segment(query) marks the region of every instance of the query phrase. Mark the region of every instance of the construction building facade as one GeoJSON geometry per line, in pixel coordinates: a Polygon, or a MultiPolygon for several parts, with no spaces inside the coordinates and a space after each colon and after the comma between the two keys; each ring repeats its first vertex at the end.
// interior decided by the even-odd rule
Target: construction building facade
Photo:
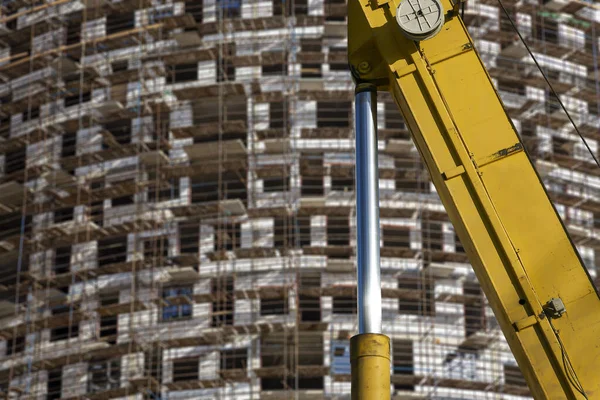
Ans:
{"type": "MultiPolygon", "coordinates": [[[[346,4],[344,0],[3,0],[0,6],[0,397],[8,399],[350,399],[349,339],[356,331],[353,86],[347,64],[346,4]]],[[[391,338],[393,399],[525,399],[530,394],[484,297],[399,112],[388,94],[378,98],[383,329],[391,338]]],[[[593,277],[596,251],[600,246],[600,175],[496,0],[468,0],[463,16],[502,98],[593,277]]],[[[502,0],[595,153],[600,139],[600,81],[598,77],[598,6],[579,0],[502,0]]]]}

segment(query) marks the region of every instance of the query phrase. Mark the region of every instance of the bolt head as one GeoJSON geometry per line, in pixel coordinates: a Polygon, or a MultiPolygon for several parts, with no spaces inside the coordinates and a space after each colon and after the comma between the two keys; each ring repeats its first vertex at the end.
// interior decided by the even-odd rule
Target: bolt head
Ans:
{"type": "Polygon", "coordinates": [[[371,69],[371,67],[369,63],[365,61],[362,62],[358,64],[358,72],[362,74],[368,73],[371,69]]]}

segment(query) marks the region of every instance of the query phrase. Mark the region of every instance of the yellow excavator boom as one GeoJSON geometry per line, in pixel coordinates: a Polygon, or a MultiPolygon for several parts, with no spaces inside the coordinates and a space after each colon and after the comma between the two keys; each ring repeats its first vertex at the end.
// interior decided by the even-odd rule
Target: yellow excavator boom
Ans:
{"type": "Polygon", "coordinates": [[[390,92],[402,113],[444,205],[472,264],[473,268],[534,397],[538,399],[600,399],[600,298],[541,181],[500,99],[459,14],[460,0],[348,0],[348,50],[350,68],[358,86],[390,92]]]}

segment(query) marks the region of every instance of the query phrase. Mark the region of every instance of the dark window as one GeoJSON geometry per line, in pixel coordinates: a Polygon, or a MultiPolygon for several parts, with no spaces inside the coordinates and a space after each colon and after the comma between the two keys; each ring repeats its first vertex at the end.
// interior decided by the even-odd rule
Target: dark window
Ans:
{"type": "Polygon", "coordinates": [[[51,342],[73,338],[78,337],[79,333],[79,323],[75,321],[76,314],[71,312],[72,311],[69,306],[60,306],[52,309],[52,315],[55,316],[66,319],[70,325],[58,327],[51,330],[50,335],[50,340],[51,342]]]}
{"type": "Polygon", "coordinates": [[[552,148],[553,154],[559,155],[570,156],[571,154],[571,150],[573,143],[572,141],[558,137],[559,136],[552,136],[552,148]]]}
{"type": "Polygon", "coordinates": [[[81,40],[81,23],[77,22],[69,22],[67,26],[66,33],[66,45],[76,44],[80,42],[81,40]]]}
{"type": "Polygon", "coordinates": [[[120,12],[118,13],[113,13],[109,14],[106,18],[106,36],[111,35],[120,32],[130,30],[135,28],[135,12],[122,13],[124,12],[120,12]]]}
{"type": "Polygon", "coordinates": [[[123,206],[130,205],[135,203],[134,196],[135,195],[126,195],[128,196],[124,196],[116,198],[111,199],[111,207],[123,206]]]}
{"type": "Polygon", "coordinates": [[[382,225],[383,243],[383,247],[393,247],[410,248],[410,228],[401,226],[382,225]]]}
{"type": "Polygon", "coordinates": [[[498,84],[497,89],[500,91],[511,93],[524,96],[526,92],[525,84],[521,82],[506,81],[498,78],[498,84]]]}
{"type": "Polygon", "coordinates": [[[0,376],[0,392],[5,393],[9,392],[8,391],[9,385],[9,375],[8,377],[5,373],[1,378],[0,376]]]}
{"type": "Polygon", "coordinates": [[[319,272],[304,272],[299,275],[299,287],[298,306],[301,322],[314,322],[321,321],[321,276],[319,272]]]}
{"type": "MultiPolygon", "coordinates": [[[[210,124],[216,126],[224,120],[229,121],[239,121],[245,123],[247,120],[247,100],[238,96],[229,97],[219,106],[218,102],[211,101],[211,102],[199,100],[192,103],[193,121],[193,125],[210,124]]],[[[219,134],[213,127],[207,132],[194,138],[195,143],[213,142],[219,140],[219,134]]],[[[247,138],[246,132],[225,132],[228,138],[238,139],[245,143],[247,138]]]]}
{"type": "Polygon", "coordinates": [[[291,3],[290,1],[282,0],[273,0],[273,15],[276,16],[289,16],[290,14],[290,7],[291,3]]]}
{"type": "Polygon", "coordinates": [[[261,68],[262,75],[263,77],[270,76],[287,76],[288,74],[288,68],[287,64],[283,63],[267,65],[262,65],[261,68]]]}
{"type": "Polygon", "coordinates": [[[121,369],[120,360],[114,360],[95,362],[90,362],[88,366],[88,393],[102,392],[113,389],[119,388],[120,386],[121,369]]]}
{"type": "Polygon", "coordinates": [[[59,209],[54,211],[54,215],[53,222],[56,224],[65,222],[72,221],[74,217],[74,208],[72,207],[67,207],[69,208],[65,208],[59,209]]]}
{"type": "Polygon", "coordinates": [[[398,280],[398,289],[405,289],[408,295],[409,299],[400,299],[399,304],[399,311],[401,314],[424,315],[435,315],[435,309],[434,284],[431,279],[417,276],[401,276],[398,280]],[[418,294],[418,298],[414,300],[415,294],[418,294]]]}
{"type": "Polygon", "coordinates": [[[215,248],[230,251],[240,248],[241,242],[241,225],[238,223],[231,223],[221,227],[215,233],[215,248]]]}
{"type": "Polygon", "coordinates": [[[162,297],[165,304],[162,309],[162,321],[172,321],[192,318],[193,288],[192,286],[184,286],[180,287],[172,287],[163,289],[163,293],[162,297]]]}
{"type": "Polygon", "coordinates": [[[284,128],[286,124],[287,106],[286,108],[287,103],[285,102],[275,102],[269,103],[269,128],[273,129],[280,128],[284,128]]]}
{"type": "Polygon", "coordinates": [[[346,216],[327,216],[327,242],[329,246],[348,246],[349,244],[350,235],[349,218],[346,216]]]}
{"type": "Polygon", "coordinates": [[[441,222],[428,220],[422,220],[422,236],[423,248],[425,249],[437,251],[442,251],[444,243],[443,226],[441,222]]]}
{"type": "Polygon", "coordinates": [[[284,293],[282,297],[275,297],[261,298],[260,303],[260,316],[271,315],[287,315],[289,311],[289,306],[287,293],[284,293]]]}
{"type": "Polygon", "coordinates": [[[213,298],[212,307],[212,326],[216,327],[226,325],[233,325],[234,321],[234,279],[231,275],[226,277],[214,278],[211,282],[211,293],[213,298]]]}
{"type": "Polygon", "coordinates": [[[384,101],[384,120],[386,129],[397,129],[404,130],[406,127],[404,120],[398,108],[392,99],[391,101],[384,101]]]}
{"type": "Polygon", "coordinates": [[[454,235],[455,239],[455,252],[458,253],[465,253],[465,250],[457,234],[454,235]]]}
{"type": "Polygon", "coordinates": [[[301,179],[301,196],[324,196],[323,177],[321,176],[313,177],[311,176],[303,176],[301,179]]]}
{"type": "Polygon", "coordinates": [[[128,70],[128,60],[120,60],[111,63],[112,71],[114,73],[120,72],[128,70]]]}
{"type": "Polygon", "coordinates": [[[279,335],[277,336],[265,336],[261,337],[260,349],[262,367],[280,367],[287,368],[290,372],[286,379],[279,378],[261,378],[261,390],[283,390],[287,388],[294,389],[323,389],[323,377],[304,377],[296,376],[297,366],[311,366],[315,367],[323,365],[323,340],[322,335],[310,335],[298,337],[296,343],[292,336],[287,338],[284,336],[279,335]]]}
{"type": "Polygon", "coordinates": [[[350,127],[351,111],[351,101],[319,101],[317,104],[317,127],[321,128],[326,127],[335,127],[346,128],[350,127]]]}
{"type": "MultiPolygon", "coordinates": [[[[538,40],[555,44],[558,44],[559,40],[558,35],[559,30],[558,25],[558,21],[554,21],[549,18],[545,18],[543,24],[534,24],[534,34],[538,40]]],[[[503,19],[506,19],[503,15],[503,19]]]]}
{"type": "Polygon", "coordinates": [[[154,238],[149,238],[143,242],[144,260],[151,260],[156,257],[169,258],[169,241],[168,237],[156,237],[154,238]]]}
{"type": "Polygon", "coordinates": [[[77,131],[72,133],[67,133],[63,134],[62,139],[62,144],[61,155],[63,158],[72,156],[76,155],[77,145],[77,131]]]}
{"type": "Polygon", "coordinates": [[[63,247],[55,248],[55,253],[53,271],[56,274],[64,274],[70,272],[71,252],[71,246],[67,246],[63,247]]]}
{"type": "Polygon", "coordinates": [[[217,177],[206,179],[191,179],[191,195],[193,203],[231,199],[239,199],[245,202],[248,196],[247,189],[245,182],[241,181],[239,176],[225,173],[221,175],[221,180],[217,177]],[[220,184],[220,191],[219,188],[219,182],[220,184]]]}
{"type": "MultiPolygon", "coordinates": [[[[285,367],[285,361],[292,357],[294,350],[292,347],[291,350],[285,341],[285,336],[280,336],[276,337],[272,336],[260,336],[260,347],[261,367],[265,368],[272,367],[285,367]]],[[[261,390],[279,390],[284,389],[284,381],[280,378],[261,378],[261,390]]]]}
{"type": "Polygon", "coordinates": [[[100,306],[105,307],[115,305],[120,303],[119,296],[119,292],[114,292],[116,293],[105,294],[101,295],[100,302],[100,306]]]}
{"type": "Polygon", "coordinates": [[[296,218],[296,226],[293,230],[298,237],[295,245],[297,244],[301,247],[307,246],[311,246],[311,216],[301,216],[296,218]]]}
{"type": "Polygon", "coordinates": [[[100,227],[104,226],[103,225],[104,219],[103,213],[104,209],[104,201],[100,200],[101,201],[92,202],[89,207],[90,207],[90,217],[92,221],[93,222],[100,227]]]}
{"type": "Polygon", "coordinates": [[[46,400],[56,400],[62,398],[62,368],[57,369],[48,371],[47,390],[46,400]]]}
{"type": "Polygon", "coordinates": [[[163,357],[162,350],[158,348],[155,348],[149,351],[144,352],[144,376],[148,378],[154,378],[158,383],[162,383],[162,365],[163,357]]]}
{"type": "Polygon", "coordinates": [[[324,3],[325,14],[326,16],[325,21],[336,21],[341,22],[345,21],[345,13],[340,10],[345,10],[345,7],[340,7],[346,4],[344,0],[325,0],[324,3]],[[336,9],[336,5],[338,6],[336,9]]]}
{"type": "Polygon", "coordinates": [[[180,192],[179,179],[175,179],[170,181],[169,187],[157,189],[157,187],[153,185],[148,188],[148,202],[159,202],[171,200],[179,198],[180,192]]]}
{"type": "Polygon", "coordinates": [[[527,387],[527,384],[523,375],[521,371],[517,365],[504,364],[504,377],[506,385],[515,385],[527,387]]]}
{"type": "Polygon", "coordinates": [[[118,328],[118,316],[104,316],[100,318],[99,336],[107,343],[110,344],[117,344],[118,328]]]}
{"type": "Polygon", "coordinates": [[[321,53],[322,51],[322,40],[320,39],[302,39],[300,40],[301,44],[301,51],[304,52],[312,52],[321,53]]]}
{"type": "Polygon", "coordinates": [[[105,129],[112,134],[118,144],[125,145],[131,143],[131,137],[132,133],[131,124],[131,120],[127,119],[120,120],[109,122],[104,124],[105,129]]]}
{"type": "Polygon", "coordinates": [[[348,192],[354,190],[354,185],[355,181],[353,176],[349,177],[331,176],[331,190],[336,191],[348,192]]]}
{"type": "MultiPolygon", "coordinates": [[[[0,137],[5,139],[9,139],[10,133],[11,117],[9,116],[4,117],[0,116],[0,137]]],[[[0,104],[6,103],[4,102],[0,97],[0,104]]],[[[10,99],[7,99],[7,102],[10,102],[10,99]]]]}
{"type": "Polygon", "coordinates": [[[9,356],[23,352],[25,350],[25,346],[26,342],[24,336],[18,336],[20,337],[16,337],[8,339],[7,338],[6,345],[6,355],[9,356]]]}
{"type": "Polygon", "coordinates": [[[197,381],[199,378],[199,357],[192,357],[188,358],[177,359],[173,360],[173,382],[188,381],[197,381]]]}
{"type": "Polygon", "coordinates": [[[263,192],[267,193],[268,192],[280,192],[289,190],[289,176],[283,177],[275,177],[267,178],[263,179],[263,192]]]}
{"type": "Polygon", "coordinates": [[[241,369],[247,369],[247,352],[248,352],[246,348],[240,348],[238,349],[234,349],[222,350],[220,353],[220,370],[241,369]]]}
{"type": "Polygon", "coordinates": [[[217,0],[217,3],[216,3],[219,14],[226,18],[239,18],[241,15],[241,0],[217,0]]]}
{"type": "Polygon", "coordinates": [[[190,64],[183,64],[175,65],[171,67],[171,73],[167,75],[167,84],[179,83],[180,82],[196,81],[198,78],[198,63],[192,63],[190,64]]]}
{"type": "Polygon", "coordinates": [[[78,93],[64,98],[64,106],[67,107],[83,103],[88,102],[91,100],[91,94],[90,92],[87,92],[83,93],[78,93]]]}
{"type": "MultiPolygon", "coordinates": [[[[393,339],[392,344],[393,367],[392,374],[395,375],[414,375],[413,350],[413,342],[409,340],[401,340],[393,339]]],[[[414,385],[408,384],[394,384],[395,390],[405,390],[414,391],[414,385]]]]}
{"type": "Polygon", "coordinates": [[[275,217],[273,220],[273,243],[275,248],[283,248],[289,246],[288,239],[292,236],[290,235],[292,227],[289,222],[288,218],[283,217],[275,217]]]}
{"type": "Polygon", "coordinates": [[[127,260],[127,251],[128,245],[127,240],[127,236],[122,236],[124,237],[111,238],[100,240],[98,242],[98,266],[100,267],[111,264],[126,262],[127,260]]]}
{"type": "Polygon", "coordinates": [[[561,107],[559,102],[557,98],[553,94],[549,93],[546,94],[545,105],[545,113],[548,114],[552,114],[556,112],[561,110],[561,107]]]}
{"type": "Polygon", "coordinates": [[[322,64],[301,64],[301,77],[304,78],[321,78],[322,76],[322,64]]]}
{"type": "Polygon", "coordinates": [[[329,66],[330,71],[345,71],[343,72],[349,71],[349,68],[347,63],[330,63],[330,68],[329,66]]]}
{"type": "MultiPolygon", "coordinates": [[[[395,162],[396,175],[395,180],[395,190],[400,191],[426,193],[430,192],[430,180],[425,170],[425,166],[420,159],[411,160],[406,158],[401,159],[396,159],[395,162]]],[[[410,157],[408,153],[406,157],[410,157]]]]}
{"type": "Polygon", "coordinates": [[[22,122],[25,122],[30,121],[39,117],[40,115],[40,108],[38,107],[34,107],[36,108],[31,108],[31,109],[24,112],[23,111],[22,118],[22,122]]]}
{"type": "Polygon", "coordinates": [[[463,282],[463,293],[465,296],[465,336],[468,337],[473,334],[484,329],[485,327],[485,305],[483,299],[483,294],[480,285],[476,282],[463,282]]]}
{"type": "MultiPolygon", "coordinates": [[[[294,0],[293,4],[294,8],[294,14],[297,15],[307,15],[308,9],[308,0],[294,0]]],[[[285,0],[279,0],[280,1],[284,1],[288,2],[285,0]]]]}
{"type": "Polygon", "coordinates": [[[180,253],[188,254],[189,253],[193,254],[198,255],[199,251],[200,232],[200,228],[199,223],[195,222],[181,222],[179,228],[179,233],[180,253]]]}
{"type": "Polygon", "coordinates": [[[191,14],[193,17],[196,23],[202,23],[203,21],[203,2],[201,1],[193,0],[189,0],[185,2],[185,13],[187,14],[191,14]]]}
{"type": "Polygon", "coordinates": [[[230,58],[226,57],[217,59],[217,82],[231,81],[235,81],[235,68],[230,58]]]}
{"type": "Polygon", "coordinates": [[[329,49],[329,67],[330,71],[340,71],[349,72],[349,69],[347,59],[347,48],[331,47],[329,49]]]}
{"type": "Polygon", "coordinates": [[[4,239],[21,233],[23,226],[25,236],[29,236],[31,232],[31,215],[23,216],[21,212],[19,212],[8,214],[3,214],[0,220],[0,239],[4,239]]]}
{"type": "Polygon", "coordinates": [[[9,152],[5,154],[5,173],[10,174],[19,171],[24,170],[26,166],[26,149],[22,147],[22,149],[9,152]]]}
{"type": "Polygon", "coordinates": [[[350,297],[346,296],[332,296],[332,305],[333,313],[338,314],[356,314],[357,310],[356,297],[354,296],[350,297]]]}

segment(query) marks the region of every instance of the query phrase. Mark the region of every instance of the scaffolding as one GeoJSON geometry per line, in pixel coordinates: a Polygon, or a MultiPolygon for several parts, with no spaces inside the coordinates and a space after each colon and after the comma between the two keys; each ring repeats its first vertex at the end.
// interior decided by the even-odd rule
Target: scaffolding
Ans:
{"type": "MultiPolygon", "coordinates": [[[[349,339],[356,331],[353,87],[346,60],[346,5],[344,0],[215,0],[173,2],[160,0],[58,0],[54,1],[3,0],[0,10],[0,398],[11,399],[313,399],[350,398],[349,339]]],[[[380,161],[383,330],[391,339],[393,399],[526,399],[530,393],[506,344],[401,117],[390,96],[381,93],[378,100],[380,161]]],[[[495,0],[469,0],[463,16],[503,100],[591,274],[596,279],[595,255],[600,246],[600,181],[598,173],[495,0]]],[[[600,87],[598,74],[598,7],[578,0],[503,1],[595,152],[600,138],[600,87]]]]}

